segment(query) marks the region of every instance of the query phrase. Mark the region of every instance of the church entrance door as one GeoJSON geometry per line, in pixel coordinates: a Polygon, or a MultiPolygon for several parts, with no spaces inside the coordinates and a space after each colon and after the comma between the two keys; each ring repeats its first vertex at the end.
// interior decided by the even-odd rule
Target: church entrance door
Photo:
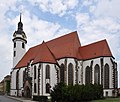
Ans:
{"type": "Polygon", "coordinates": [[[26,85],[24,96],[27,98],[31,98],[31,92],[29,87],[27,86],[26,85]]]}

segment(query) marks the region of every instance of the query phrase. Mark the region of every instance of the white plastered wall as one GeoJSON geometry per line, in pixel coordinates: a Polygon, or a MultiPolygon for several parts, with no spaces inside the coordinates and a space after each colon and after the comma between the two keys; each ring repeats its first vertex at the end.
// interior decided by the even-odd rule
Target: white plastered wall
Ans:
{"type": "Polygon", "coordinates": [[[13,96],[17,96],[16,83],[16,73],[18,70],[19,69],[14,69],[11,74],[11,86],[10,95],[13,96]]]}
{"type": "Polygon", "coordinates": [[[26,43],[22,40],[18,39],[13,42],[16,42],[16,48],[13,48],[13,54],[15,50],[16,52],[16,56],[14,57],[13,55],[13,68],[14,68],[24,55],[26,51],[26,49],[24,48],[22,48],[22,43],[26,43]]]}
{"type": "Polygon", "coordinates": [[[25,70],[25,66],[23,69],[22,67],[19,71],[19,94],[17,95],[22,96],[23,84],[23,71],[25,70]]]}
{"type": "MultiPolygon", "coordinates": [[[[39,93],[40,91],[40,95],[48,96],[50,95],[46,93],[46,82],[47,84],[46,80],[47,81],[45,77],[46,77],[45,74],[46,65],[49,65],[50,67],[50,79],[49,83],[51,87],[51,90],[55,85],[56,83],[57,85],[57,76],[55,66],[54,64],[45,63],[41,63],[40,74],[40,84],[39,82],[40,87],[39,85],[40,88],[39,93]]],[[[38,77],[35,78],[37,79],[34,80],[34,77],[32,78],[33,79],[32,83],[33,81],[33,83],[32,87],[33,85],[32,90],[32,95],[38,95],[38,77]],[[34,83],[36,83],[36,88],[37,92],[35,94],[34,91],[34,83]]],[[[36,65],[36,69],[37,71],[39,66],[39,65],[40,64],[34,64],[36,65]]],[[[34,65],[33,66],[33,76],[34,76],[34,65]]],[[[38,75],[38,70],[37,73],[36,74],[36,76],[39,76],[38,75]]]]}
{"type": "MultiPolygon", "coordinates": [[[[105,66],[105,64],[108,64],[109,66],[109,89],[104,89],[104,97],[107,90],[108,93],[108,96],[112,96],[113,82],[112,75],[113,71],[112,66],[113,66],[111,61],[110,58],[112,57],[100,57],[104,59],[103,60],[104,65],[103,66],[105,66]]],[[[93,61],[92,74],[92,84],[94,84],[94,68],[97,63],[100,67],[100,85],[101,83],[101,67],[100,58],[95,58],[97,59],[94,59],[83,61],[83,84],[85,84],[85,71],[87,66],[91,67],[90,66],[92,60],[93,61]]],[[[103,68],[103,86],[104,84],[104,67],[103,68]]]]}
{"type": "MultiPolygon", "coordinates": [[[[66,76],[67,74],[66,79],[66,83],[68,86],[68,66],[71,62],[73,65],[73,84],[76,84],[76,70],[75,65],[76,67],[75,59],[73,58],[66,58],[62,59],[58,60],[59,65],[64,64],[65,64],[65,59],[67,60],[67,65],[66,76]]],[[[81,67],[79,61],[78,64],[79,67],[78,72],[78,81],[80,81],[81,83],[79,72],[80,74],[80,69],[81,67]]]]}

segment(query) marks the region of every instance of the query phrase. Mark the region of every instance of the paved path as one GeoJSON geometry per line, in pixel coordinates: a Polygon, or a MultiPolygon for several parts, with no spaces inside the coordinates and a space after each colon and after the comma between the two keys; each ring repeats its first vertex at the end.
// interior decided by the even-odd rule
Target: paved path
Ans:
{"type": "Polygon", "coordinates": [[[32,101],[31,99],[27,99],[23,98],[15,97],[10,96],[0,95],[0,102],[39,102],[37,101],[32,101]]]}
{"type": "Polygon", "coordinates": [[[0,95],[0,102],[20,102],[20,101],[9,98],[5,96],[0,95]]]}

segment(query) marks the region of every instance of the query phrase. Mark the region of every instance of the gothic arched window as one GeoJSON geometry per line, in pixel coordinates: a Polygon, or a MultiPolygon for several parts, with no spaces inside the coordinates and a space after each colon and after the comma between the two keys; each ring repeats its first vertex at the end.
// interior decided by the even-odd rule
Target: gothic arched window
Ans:
{"type": "Polygon", "coordinates": [[[16,89],[20,88],[19,87],[18,85],[19,81],[19,70],[17,70],[16,75],[16,89]]]}
{"type": "Polygon", "coordinates": [[[36,66],[34,66],[34,79],[36,79],[36,66]]]}
{"type": "Polygon", "coordinates": [[[104,88],[108,89],[109,87],[109,65],[107,64],[105,64],[104,71],[104,88]]]}
{"type": "Polygon", "coordinates": [[[64,84],[64,64],[61,64],[60,71],[60,82],[63,82],[64,84]]]}
{"type": "Polygon", "coordinates": [[[86,67],[85,76],[85,84],[93,83],[92,82],[92,68],[88,66],[86,67]]]}
{"type": "Polygon", "coordinates": [[[94,83],[99,84],[100,84],[100,68],[98,64],[96,64],[94,68],[94,83]]]}
{"type": "Polygon", "coordinates": [[[36,83],[34,83],[34,93],[36,93],[37,92],[36,87],[36,83]]]}
{"type": "Polygon", "coordinates": [[[73,85],[73,64],[71,62],[68,66],[68,83],[69,85],[73,85]]]}
{"type": "Polygon", "coordinates": [[[46,85],[46,93],[50,93],[50,84],[48,82],[46,85]]]}
{"type": "Polygon", "coordinates": [[[50,66],[48,65],[46,65],[46,79],[50,79],[50,66]]]}

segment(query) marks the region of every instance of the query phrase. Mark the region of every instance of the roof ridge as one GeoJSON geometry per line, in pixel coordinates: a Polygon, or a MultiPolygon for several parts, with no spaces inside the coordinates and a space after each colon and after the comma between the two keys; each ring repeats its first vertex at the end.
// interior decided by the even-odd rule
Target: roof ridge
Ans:
{"type": "Polygon", "coordinates": [[[55,56],[48,46],[46,42],[43,42],[46,46],[50,52],[54,59],[57,64],[59,65],[57,61],[56,62],[56,57],[55,56]]]}
{"type": "Polygon", "coordinates": [[[77,35],[77,31],[73,31],[73,32],[68,33],[58,37],[45,42],[44,39],[42,43],[31,47],[32,48],[36,47],[42,44],[43,42],[48,43],[54,40],[60,39],[60,38],[71,35],[71,34],[76,33],[77,35]]]}
{"type": "Polygon", "coordinates": [[[50,40],[45,43],[48,43],[52,41],[55,40],[68,36],[72,34],[77,34],[77,31],[73,31],[73,32],[68,33],[58,37],[50,40]]]}

